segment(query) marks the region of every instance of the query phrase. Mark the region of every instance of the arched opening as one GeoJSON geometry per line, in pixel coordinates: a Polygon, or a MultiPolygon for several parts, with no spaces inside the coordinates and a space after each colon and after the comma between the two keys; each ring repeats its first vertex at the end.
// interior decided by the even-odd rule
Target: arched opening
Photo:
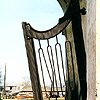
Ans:
{"type": "MultiPolygon", "coordinates": [[[[41,96],[42,96],[43,91],[40,84],[41,84],[41,77],[39,80],[40,75],[38,74],[40,74],[38,70],[40,68],[41,70],[41,74],[43,81],[44,86],[44,90],[47,96],[46,86],[46,82],[48,82],[44,80],[46,78],[50,81],[51,85],[50,97],[52,97],[52,95],[51,93],[54,92],[56,92],[56,97],[54,98],[58,98],[59,96],[59,92],[60,92],[62,92],[62,97],[63,96],[65,95],[65,98],[74,99],[74,98],[77,99],[81,97],[81,94],[83,99],[84,100],[86,100],[83,98],[86,98],[86,79],[85,75],[86,71],[86,58],[84,46],[83,34],[82,32],[80,11],[81,11],[80,9],[78,0],[77,1],[71,0],[70,4],[66,12],[57,25],[49,30],[45,31],[38,31],[31,27],[31,25],[25,22],[22,23],[26,45],[28,57],[29,59],[29,65],[33,87],[33,91],[35,92],[35,96],[36,98],[40,98],[42,100],[41,96]],[[63,30],[68,26],[68,25],[71,20],[72,22],[72,27],[71,27],[73,34],[74,39],[73,40],[75,47],[73,47],[75,50],[77,60],[76,62],[78,66],[78,73],[73,69],[76,67],[74,67],[71,42],[68,40],[65,40],[65,49],[66,53],[65,55],[69,54],[69,56],[66,56],[67,62],[65,61],[66,62],[65,67],[67,67],[67,69],[68,72],[63,71],[64,75],[68,76],[68,80],[66,80],[65,79],[63,83],[64,83],[66,87],[64,91],[63,91],[62,90],[62,80],[59,68],[61,67],[59,59],[61,59],[61,60],[63,64],[62,56],[62,52],[60,43],[58,41],[58,33],[63,33],[65,32],[65,37],[66,35],[66,31],[63,30]],[[49,43],[51,43],[48,41],[52,38],[56,38],[56,42],[54,46],[55,48],[56,61],[53,58],[52,62],[54,62],[58,63],[55,65],[52,64],[54,63],[51,63],[51,60],[54,56],[52,52],[52,50],[54,51],[49,43]],[[47,44],[46,45],[47,53],[49,58],[49,62],[45,56],[45,53],[42,47],[41,42],[42,40],[46,40],[47,44]],[[35,44],[34,46],[34,41],[36,41],[32,38],[38,39],[39,49],[37,50],[34,48],[38,45],[35,44]],[[37,57],[37,53],[34,51],[38,51],[39,59],[40,63],[40,67],[38,67],[37,67],[39,63],[37,65],[37,61],[38,59],[37,57]],[[79,86],[78,77],[79,76],[80,85],[79,86]],[[55,86],[55,84],[57,88],[56,89],[58,91],[55,91],[55,86]],[[58,71],[55,72],[55,68],[56,69],[58,68],[58,71]],[[44,67],[43,69],[44,65],[46,69],[43,71],[44,67]],[[61,90],[59,91],[58,88],[60,86],[60,87],[61,90]],[[82,72],[81,68],[85,70],[82,72]],[[55,76],[57,76],[60,78],[55,78],[55,76]],[[47,70],[47,74],[44,72],[47,70]],[[78,88],[80,87],[80,89],[78,92],[78,88]],[[68,60],[68,59],[70,60],[71,59],[70,63],[68,60]],[[68,85],[67,87],[67,82],[68,81],[68,85]],[[66,93],[64,95],[63,93],[64,92],[66,93]],[[72,69],[68,69],[69,67],[72,69]],[[59,83],[57,82],[59,79],[59,83]],[[53,91],[52,91],[52,87],[53,87],[53,91]],[[51,67],[49,70],[50,65],[51,67]],[[79,22],[76,21],[79,20],[79,22]],[[57,68],[55,66],[57,65],[57,68]],[[47,78],[47,76],[48,74],[48,78],[47,78]],[[68,57],[70,56],[71,58],[68,57]],[[49,64],[47,63],[50,62],[49,64]],[[53,68],[52,65],[54,66],[53,68]],[[55,73],[57,72],[58,74],[55,73]],[[65,74],[67,73],[68,75],[65,74]],[[77,27],[76,25],[77,23],[77,27]],[[28,40],[29,38],[29,42],[28,40]],[[58,49],[57,47],[58,45],[58,49]],[[48,49],[49,47],[49,51],[48,49]],[[69,48],[69,52],[68,50],[69,48]],[[32,54],[33,52],[33,56],[32,54]],[[33,69],[32,67],[33,65],[33,69]],[[72,75],[71,73],[72,71],[72,75]],[[83,85],[85,84],[85,86],[83,85]],[[59,86],[57,86],[58,84],[59,86]],[[67,90],[68,88],[68,92],[67,90]],[[51,55],[51,58],[50,57],[51,55]],[[84,81],[84,84],[83,83],[84,81]]],[[[62,69],[66,69],[64,68],[62,67],[62,69]]],[[[65,38],[67,39],[67,37],[65,38]]]]}

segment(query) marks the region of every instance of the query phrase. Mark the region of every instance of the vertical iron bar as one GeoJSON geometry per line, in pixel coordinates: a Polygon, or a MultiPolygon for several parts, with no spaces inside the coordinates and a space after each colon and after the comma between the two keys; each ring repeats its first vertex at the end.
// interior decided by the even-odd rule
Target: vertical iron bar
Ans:
{"type": "Polygon", "coordinates": [[[65,75],[64,66],[63,59],[61,46],[58,42],[58,39],[56,35],[57,43],[59,45],[60,49],[61,59],[63,72],[64,80],[65,83],[65,75]]]}
{"type": "Polygon", "coordinates": [[[52,87],[54,92],[54,73],[52,63],[50,58],[49,49],[49,47],[51,51],[51,46],[49,44],[49,40],[47,38],[47,43],[48,43],[47,47],[47,51],[49,59],[52,72],[52,79],[51,90],[52,92],[52,87]]]}
{"type": "Polygon", "coordinates": [[[41,46],[38,50],[40,63],[42,75],[43,80],[44,88],[46,95],[47,95],[45,82],[44,77],[42,64],[40,53],[41,48],[41,46]]]}
{"type": "MultiPolygon", "coordinates": [[[[57,63],[58,72],[60,84],[61,90],[62,92],[62,85],[60,73],[59,66],[59,65],[58,61],[59,63],[58,59],[57,48],[58,43],[59,45],[58,40],[57,36],[56,35],[56,40],[57,42],[55,46],[56,55],[57,63]]],[[[63,96],[63,91],[62,94],[63,96]]]]}
{"type": "MultiPolygon", "coordinates": [[[[43,52],[42,53],[45,63],[47,70],[49,77],[51,81],[52,84],[52,79],[49,71],[46,59],[42,48],[39,49],[43,52]]],[[[41,45],[40,41],[39,39],[39,44],[41,48],[41,46],[40,43],[41,45]]]]}
{"type": "Polygon", "coordinates": [[[47,40],[48,46],[47,47],[47,51],[49,58],[51,66],[53,70],[54,77],[56,86],[57,93],[58,95],[58,91],[57,80],[55,71],[54,62],[53,55],[52,48],[49,43],[49,40],[47,40]],[[49,48],[50,48],[51,53],[51,57],[53,58],[50,58],[49,48]],[[51,62],[52,62],[52,63],[51,64],[51,62]]]}

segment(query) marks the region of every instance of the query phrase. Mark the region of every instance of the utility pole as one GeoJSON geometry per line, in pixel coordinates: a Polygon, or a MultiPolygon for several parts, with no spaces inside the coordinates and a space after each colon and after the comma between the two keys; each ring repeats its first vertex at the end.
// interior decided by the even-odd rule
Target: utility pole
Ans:
{"type": "Polygon", "coordinates": [[[4,85],[3,98],[7,99],[6,98],[6,65],[5,63],[5,67],[4,80],[4,85]]]}

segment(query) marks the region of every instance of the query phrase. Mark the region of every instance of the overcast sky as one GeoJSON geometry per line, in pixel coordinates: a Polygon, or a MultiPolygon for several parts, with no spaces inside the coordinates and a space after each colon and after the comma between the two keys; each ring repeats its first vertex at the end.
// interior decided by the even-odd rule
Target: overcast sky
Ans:
{"type": "Polygon", "coordinates": [[[0,0],[0,66],[2,71],[4,72],[4,67],[6,63],[7,69],[7,83],[18,82],[20,82],[23,78],[24,77],[29,77],[29,73],[26,54],[24,43],[23,33],[21,23],[24,21],[29,23],[36,29],[41,30],[45,30],[50,28],[57,24],[59,18],[63,16],[63,13],[57,1],[55,0],[17,0],[0,0]]]}

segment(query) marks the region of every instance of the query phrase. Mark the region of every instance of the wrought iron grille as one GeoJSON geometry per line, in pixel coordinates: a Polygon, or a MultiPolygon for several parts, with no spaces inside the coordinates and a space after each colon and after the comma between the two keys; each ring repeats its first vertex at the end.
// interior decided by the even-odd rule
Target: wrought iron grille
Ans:
{"type": "MultiPolygon", "coordinates": [[[[24,23],[23,22],[25,33],[24,35],[25,37],[28,59],[30,68],[30,72],[32,76],[31,78],[33,78],[30,80],[36,81],[35,78],[36,76],[37,82],[38,83],[33,82],[34,97],[36,97],[36,91],[41,91],[41,97],[44,98],[44,97],[49,99],[52,98],[57,98],[61,97],[65,98],[68,94],[69,89],[68,89],[69,87],[71,91],[75,85],[75,74],[74,70],[73,57],[71,43],[70,41],[66,40],[65,36],[63,35],[62,34],[61,30],[59,30],[60,33],[58,35],[57,31],[56,34],[54,33],[55,31],[52,31],[54,36],[50,37],[48,35],[44,35],[44,33],[42,37],[42,32],[40,33],[41,37],[35,34],[38,34],[39,31],[34,30],[31,26],[30,24],[24,23]],[[68,62],[69,64],[68,59],[67,53],[70,51],[71,65],[69,69],[68,62]],[[31,35],[31,37],[29,33],[32,31],[37,32],[37,33],[33,33],[36,35],[31,35]],[[36,90],[36,88],[35,87],[41,87],[36,90]],[[70,80],[70,75],[72,76],[72,77],[70,80]],[[33,60],[33,56],[34,58],[35,61],[34,61],[33,60]],[[71,79],[73,78],[73,80],[71,80],[71,79]],[[33,61],[34,63],[33,65],[33,61]],[[35,72],[35,76],[34,74],[35,72]],[[69,76],[69,72],[70,74],[69,76]],[[73,82],[73,86],[72,84],[73,82]]],[[[65,21],[67,22],[62,26],[64,27],[66,26],[65,24],[67,23],[68,26],[69,21],[65,21]]],[[[58,31],[57,27],[56,25],[55,30],[57,30],[58,31]]],[[[47,31],[43,32],[46,34],[47,31]]],[[[63,27],[62,29],[64,29],[63,27]]]]}
{"type": "Polygon", "coordinates": [[[42,100],[44,99],[44,95],[50,100],[50,98],[56,98],[56,100],[61,96],[66,100],[81,100],[81,94],[82,96],[82,100],[86,100],[86,56],[84,47],[83,32],[82,34],[81,20],[80,13],[84,15],[86,13],[84,8],[80,10],[79,4],[78,0],[69,0],[69,5],[65,14],[60,20],[59,18],[59,23],[55,26],[49,30],[45,31],[39,31],[32,28],[30,24],[25,22],[22,23],[23,30],[25,42],[26,49],[27,53],[29,68],[32,85],[34,100],[42,100]],[[71,42],[65,39],[64,43],[61,44],[59,41],[59,36],[68,25],[72,20],[72,27],[74,39],[76,55],[78,67],[79,79],[80,83],[76,84],[75,71],[74,66],[72,49],[71,42]],[[55,45],[53,42],[54,48],[54,50],[51,43],[50,45],[51,38],[54,38],[56,42],[55,41],[55,45]],[[41,42],[44,41],[46,42],[45,49],[41,42]],[[34,41],[37,41],[37,43],[36,45],[34,41]],[[63,57],[63,52],[66,55],[64,56],[63,57]],[[78,91],[78,89],[80,86],[80,91],[78,91]],[[64,44],[63,48],[62,49],[62,44],[64,44]],[[47,83],[47,82],[49,82],[49,87],[47,83]],[[38,44],[38,49],[35,48],[37,48],[37,44],[38,44]],[[77,22],[77,26],[76,24],[77,22]]]}
{"type": "MultiPolygon", "coordinates": [[[[50,41],[52,40],[48,39],[45,42],[47,41],[47,44],[44,50],[43,48],[44,46],[42,48],[42,45],[41,40],[38,40],[39,44],[38,53],[37,55],[39,56],[39,60],[38,58],[40,64],[41,65],[39,65],[41,69],[40,74],[41,72],[40,76],[42,76],[42,79],[41,79],[43,82],[43,88],[42,92],[45,92],[47,97],[59,97],[59,93],[60,94],[63,96],[64,96],[65,88],[66,73],[65,69],[66,70],[64,65],[65,61],[65,56],[64,59],[63,58],[61,45],[58,40],[58,38],[56,35],[53,40],[52,38],[53,44],[54,47],[53,48],[51,43],[50,45],[50,41]],[[46,88],[48,85],[48,89],[46,88]],[[54,40],[55,38],[55,42],[54,40]],[[48,91],[48,95],[47,93],[48,91]]],[[[44,45],[44,43],[42,44],[44,45]]],[[[63,51],[65,51],[64,49],[63,51]]],[[[41,84],[41,81],[40,82],[41,84]]]]}

